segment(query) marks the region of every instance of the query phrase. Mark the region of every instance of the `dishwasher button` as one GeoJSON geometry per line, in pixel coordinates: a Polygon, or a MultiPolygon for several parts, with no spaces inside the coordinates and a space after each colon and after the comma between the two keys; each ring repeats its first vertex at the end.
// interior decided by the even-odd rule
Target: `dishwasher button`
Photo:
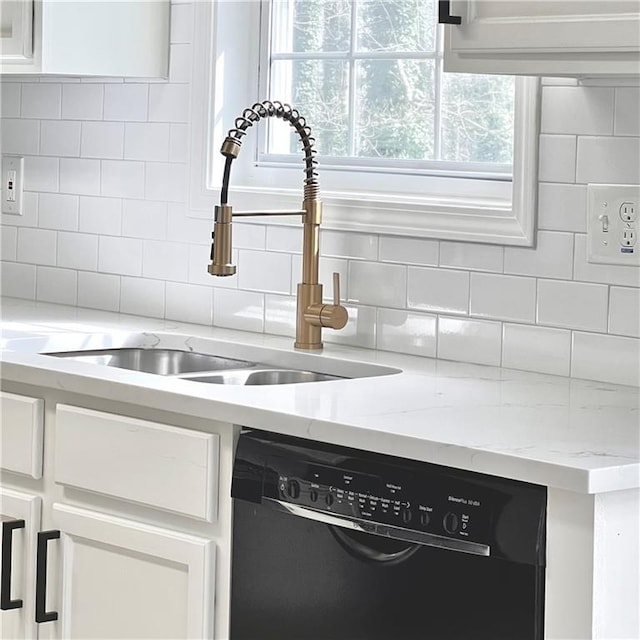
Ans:
{"type": "Polygon", "coordinates": [[[317,502],[319,495],[318,491],[315,489],[311,489],[309,493],[309,497],[310,501],[314,503],[317,502]]]}
{"type": "Polygon", "coordinates": [[[411,522],[412,518],[412,513],[409,509],[405,508],[403,508],[400,513],[401,518],[403,523],[405,524],[409,524],[411,522]]]}
{"type": "Polygon", "coordinates": [[[428,512],[421,512],[419,517],[420,525],[424,527],[427,527],[430,521],[430,517],[428,512]]]}
{"type": "Polygon", "coordinates": [[[328,493],[325,497],[325,502],[328,507],[332,506],[333,502],[334,502],[334,498],[332,494],[328,493]]]}
{"type": "Polygon", "coordinates": [[[448,512],[443,519],[443,525],[446,532],[451,534],[455,533],[458,529],[459,521],[458,516],[452,512],[448,512]]]}

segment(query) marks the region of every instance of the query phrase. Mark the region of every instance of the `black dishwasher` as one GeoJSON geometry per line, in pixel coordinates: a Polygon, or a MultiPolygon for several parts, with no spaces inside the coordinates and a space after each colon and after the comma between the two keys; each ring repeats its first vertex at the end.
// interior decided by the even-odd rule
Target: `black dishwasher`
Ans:
{"type": "Polygon", "coordinates": [[[543,640],[546,507],[545,487],[357,450],[251,430],[240,436],[234,465],[232,491],[234,506],[231,617],[231,640],[543,640]]]}

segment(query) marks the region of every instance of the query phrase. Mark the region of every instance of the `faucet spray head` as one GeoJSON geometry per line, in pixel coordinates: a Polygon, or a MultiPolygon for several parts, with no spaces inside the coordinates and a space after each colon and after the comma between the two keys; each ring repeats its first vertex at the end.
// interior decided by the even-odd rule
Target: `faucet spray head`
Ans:
{"type": "Polygon", "coordinates": [[[232,213],[232,206],[224,204],[215,206],[215,218],[214,229],[212,234],[211,257],[212,262],[208,267],[208,271],[211,275],[218,276],[230,276],[236,274],[236,267],[232,263],[232,229],[231,225],[232,213]]]}

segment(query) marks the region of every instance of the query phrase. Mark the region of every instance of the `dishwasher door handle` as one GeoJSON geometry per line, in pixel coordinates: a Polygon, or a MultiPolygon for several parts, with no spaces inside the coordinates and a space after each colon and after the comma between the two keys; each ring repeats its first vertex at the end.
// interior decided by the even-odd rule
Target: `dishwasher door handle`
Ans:
{"type": "Polygon", "coordinates": [[[430,533],[375,522],[336,515],[268,497],[263,497],[263,504],[282,512],[334,526],[411,543],[484,556],[490,556],[490,545],[452,538],[430,533]]]}

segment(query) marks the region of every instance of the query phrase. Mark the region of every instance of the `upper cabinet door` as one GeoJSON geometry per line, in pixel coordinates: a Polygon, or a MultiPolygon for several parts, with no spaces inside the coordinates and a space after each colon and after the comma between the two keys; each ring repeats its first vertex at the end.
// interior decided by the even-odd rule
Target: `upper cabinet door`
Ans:
{"type": "Polygon", "coordinates": [[[523,75],[590,76],[605,75],[636,75],[640,73],[640,3],[636,0],[452,0],[449,4],[450,14],[461,18],[459,25],[451,24],[445,27],[445,71],[488,73],[503,73],[523,75]]]}
{"type": "Polygon", "coordinates": [[[33,55],[33,19],[34,11],[33,0],[0,0],[0,60],[15,63],[23,63],[32,59],[33,55]]]}

